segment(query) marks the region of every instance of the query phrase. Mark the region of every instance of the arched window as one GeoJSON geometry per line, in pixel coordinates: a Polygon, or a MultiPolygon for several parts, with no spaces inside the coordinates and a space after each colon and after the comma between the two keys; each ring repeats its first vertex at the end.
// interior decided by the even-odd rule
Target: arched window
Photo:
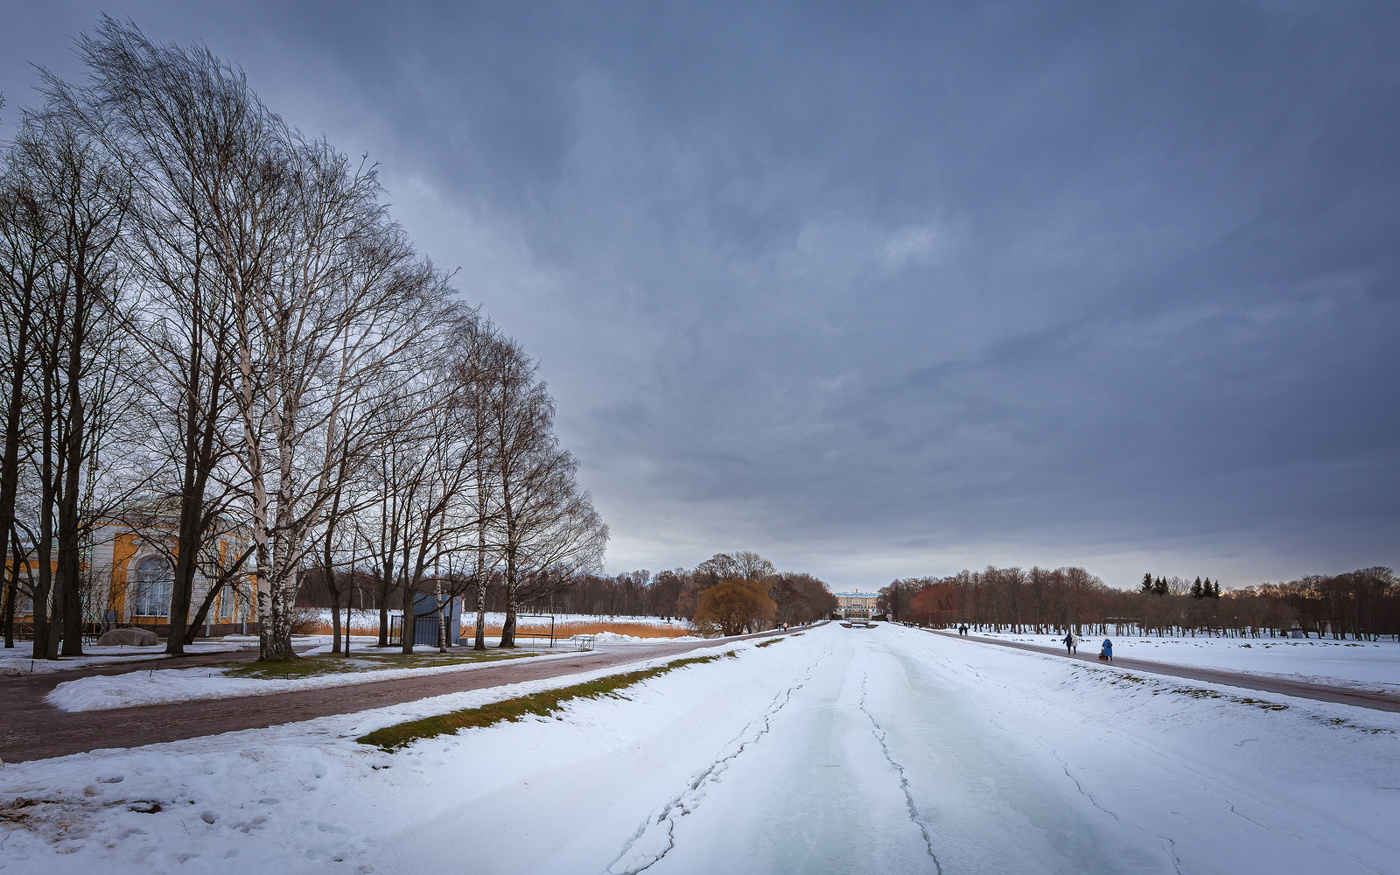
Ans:
{"type": "Polygon", "coordinates": [[[163,557],[153,556],[141,560],[136,564],[132,594],[131,616],[168,617],[171,593],[172,577],[170,566],[163,557]]]}

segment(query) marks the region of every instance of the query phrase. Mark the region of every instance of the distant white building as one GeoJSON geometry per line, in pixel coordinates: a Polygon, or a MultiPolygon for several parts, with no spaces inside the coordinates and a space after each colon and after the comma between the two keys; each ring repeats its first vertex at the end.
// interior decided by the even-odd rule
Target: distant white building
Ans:
{"type": "Polygon", "coordinates": [[[848,592],[835,593],[841,611],[842,619],[852,619],[869,620],[876,610],[877,594],[852,591],[848,592]]]}

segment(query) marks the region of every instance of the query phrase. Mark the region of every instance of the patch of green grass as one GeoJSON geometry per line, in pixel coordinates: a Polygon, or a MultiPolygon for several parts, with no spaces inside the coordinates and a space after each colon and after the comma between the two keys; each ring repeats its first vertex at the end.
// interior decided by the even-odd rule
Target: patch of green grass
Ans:
{"type": "Polygon", "coordinates": [[[498,661],[540,655],[535,653],[493,649],[486,651],[465,651],[423,654],[352,652],[348,657],[338,654],[323,654],[273,662],[257,662],[238,664],[226,670],[227,676],[260,679],[294,679],[341,673],[374,671],[405,668],[417,669],[498,661]]]}
{"type": "Polygon", "coordinates": [[[375,746],[391,752],[419,740],[457,732],[461,729],[486,727],[502,721],[517,722],[528,716],[548,716],[558,711],[564,703],[574,699],[616,696],[623,689],[680,668],[735,657],[735,650],[721,654],[675,660],[660,666],[609,676],[570,686],[541,692],[382,728],[357,739],[359,743],[375,746]]]}
{"type": "Polygon", "coordinates": [[[777,643],[783,639],[782,637],[778,637],[769,639],[756,645],[757,648],[767,647],[777,643]]]}

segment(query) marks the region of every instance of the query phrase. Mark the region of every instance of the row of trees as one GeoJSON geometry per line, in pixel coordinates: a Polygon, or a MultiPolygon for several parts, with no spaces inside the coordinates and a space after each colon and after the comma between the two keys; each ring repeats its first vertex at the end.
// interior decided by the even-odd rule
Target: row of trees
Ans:
{"type": "MultiPolygon", "coordinates": [[[[262,659],[291,657],[292,608],[304,575],[314,567],[337,601],[367,575],[379,592],[383,620],[391,591],[400,594],[406,618],[427,582],[502,580],[507,594],[509,647],[516,603],[598,565],[608,534],[553,431],[553,403],[530,358],[477,312],[454,300],[448,276],[420,255],[388,213],[376,168],[292,127],[259,100],[239,71],[202,48],[154,45],[133,25],[105,18],[76,44],[88,78],[75,84],[43,72],[43,106],[24,113],[0,167],[0,286],[4,443],[0,467],[0,554],[11,557],[4,604],[6,644],[12,647],[16,595],[32,598],[36,657],[80,654],[94,529],[113,520],[128,520],[172,560],[169,651],[179,653],[221,588],[250,575],[255,583],[262,659]],[[200,575],[214,582],[199,607],[191,604],[200,575]]],[[[404,648],[412,647],[412,623],[405,623],[404,648]]]]}
{"type": "MultiPolygon", "coordinates": [[[[531,612],[618,616],[684,617],[706,632],[733,634],[774,624],[800,625],[822,619],[837,610],[837,601],[822,581],[808,574],[782,572],[756,553],[743,551],[732,554],[717,554],[692,569],[676,569],[653,574],[646,570],[607,576],[587,572],[571,576],[534,575],[517,587],[514,604],[531,612]]],[[[332,578],[317,571],[309,576],[303,595],[306,604],[321,607],[334,603],[354,604],[357,611],[374,610],[400,596],[398,589],[386,593],[378,589],[383,578],[367,572],[343,575],[335,585],[344,590],[338,598],[325,583],[332,578]]],[[[483,611],[506,611],[512,605],[503,573],[480,578],[443,568],[430,576],[430,583],[446,595],[469,594],[483,611]]]]}
{"type": "Polygon", "coordinates": [[[1037,633],[1073,631],[1078,634],[1128,633],[1177,634],[1286,635],[1296,630],[1308,635],[1373,639],[1382,635],[1400,636],[1400,585],[1391,569],[1375,567],[1332,576],[1313,576],[1294,581],[1221,592],[1218,585],[1198,578],[1194,583],[1145,575],[1142,587],[1136,592],[1111,588],[1082,568],[1030,569],[989,567],[981,572],[963,571],[950,577],[897,579],[879,592],[879,608],[894,620],[927,625],[967,625],[988,630],[1037,633]]]}
{"type": "Polygon", "coordinates": [[[822,581],[806,573],[779,572],[770,561],[751,551],[718,553],[691,569],[667,570],[654,575],[645,570],[612,576],[582,575],[568,588],[554,591],[533,602],[542,610],[581,614],[681,617],[693,620],[703,631],[729,634],[773,624],[804,624],[829,616],[837,607],[836,600],[822,581]]]}

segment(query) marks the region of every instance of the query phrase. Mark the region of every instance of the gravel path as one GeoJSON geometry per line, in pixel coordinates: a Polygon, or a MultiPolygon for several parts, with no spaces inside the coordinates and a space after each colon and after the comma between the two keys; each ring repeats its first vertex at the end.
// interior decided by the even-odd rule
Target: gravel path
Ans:
{"type": "MultiPolygon", "coordinates": [[[[1116,656],[1111,665],[1121,669],[1132,669],[1157,674],[1302,698],[1400,713],[1400,696],[1386,692],[1333,686],[1251,673],[1187,666],[1116,656]]],[[[1070,656],[1062,648],[968,636],[960,639],[979,644],[993,645],[1047,654],[1099,664],[1096,653],[1082,653],[1070,656]]],[[[942,630],[927,630],[947,637],[960,638],[956,633],[942,630]]]]}

